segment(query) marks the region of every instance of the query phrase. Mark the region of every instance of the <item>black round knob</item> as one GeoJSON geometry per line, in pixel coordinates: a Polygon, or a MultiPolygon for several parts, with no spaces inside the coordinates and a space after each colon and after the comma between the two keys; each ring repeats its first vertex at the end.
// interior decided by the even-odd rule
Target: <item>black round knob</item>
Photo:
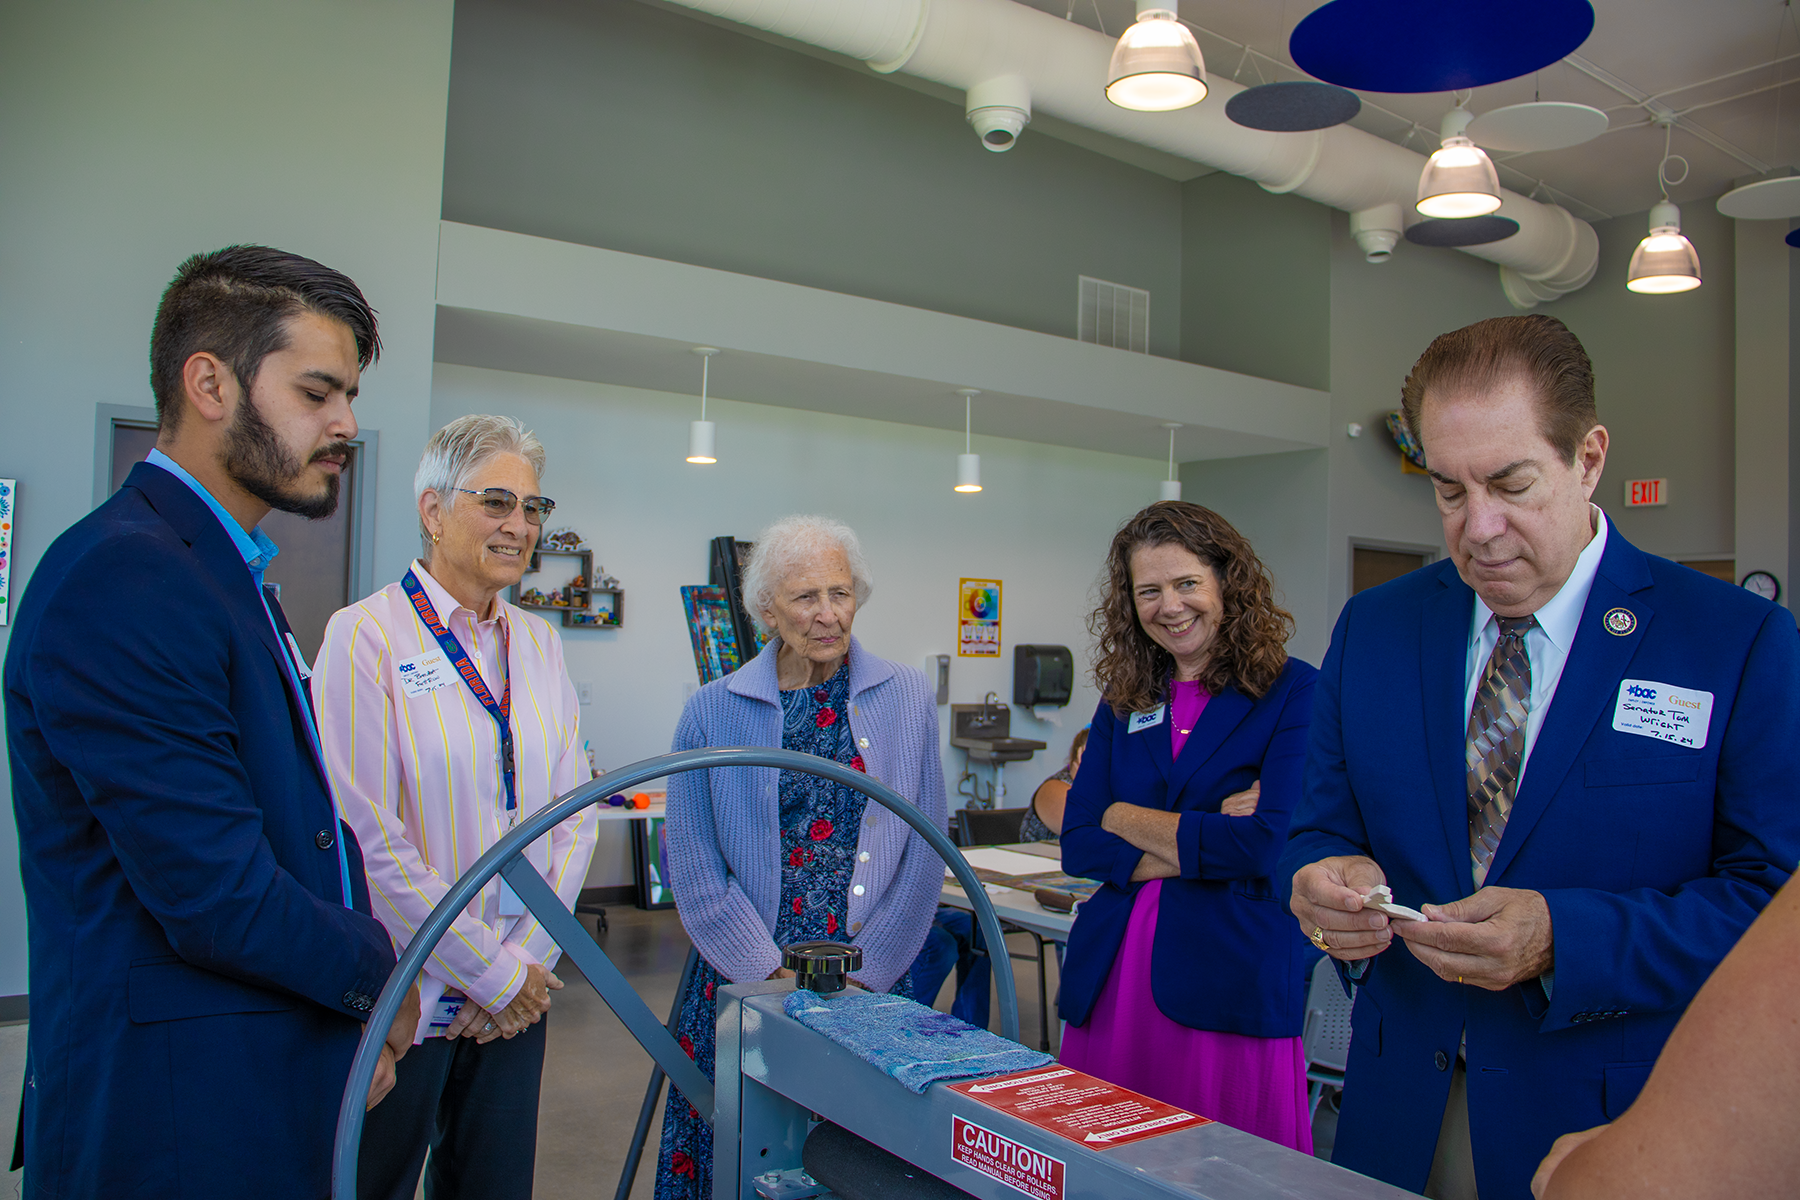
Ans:
{"type": "Polygon", "coordinates": [[[332,848],[335,840],[333,834],[328,830],[320,830],[315,836],[315,843],[322,850],[326,850],[332,848]]]}
{"type": "Polygon", "coordinates": [[[783,965],[796,973],[798,986],[822,995],[831,994],[845,990],[849,975],[862,967],[863,957],[860,948],[832,941],[814,941],[791,945],[784,950],[783,965]]]}

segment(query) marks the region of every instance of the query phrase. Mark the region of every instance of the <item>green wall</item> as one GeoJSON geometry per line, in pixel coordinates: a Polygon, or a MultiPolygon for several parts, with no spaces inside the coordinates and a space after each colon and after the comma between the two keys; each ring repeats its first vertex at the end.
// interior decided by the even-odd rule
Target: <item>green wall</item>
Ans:
{"type": "Polygon", "coordinates": [[[443,203],[447,219],[791,282],[1072,337],[1077,317],[1077,277],[1083,274],[1151,291],[1151,352],[1173,358],[1179,351],[1181,193],[1176,182],[1030,130],[1005,154],[984,150],[958,108],[851,65],[841,65],[630,0],[462,0],[456,7],[443,203]]]}
{"type": "Polygon", "coordinates": [[[1189,361],[1322,390],[1331,389],[1331,209],[1300,197],[1270,194],[1248,179],[1217,172],[1182,185],[1182,243],[1181,358],[1189,361]]]}

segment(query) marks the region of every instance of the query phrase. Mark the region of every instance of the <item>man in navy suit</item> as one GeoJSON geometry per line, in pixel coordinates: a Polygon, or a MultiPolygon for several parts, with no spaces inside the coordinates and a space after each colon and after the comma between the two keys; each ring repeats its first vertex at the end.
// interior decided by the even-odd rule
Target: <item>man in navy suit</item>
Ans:
{"type": "MultiPolygon", "coordinates": [[[[157,447],[113,497],[58,538],[33,573],[7,653],[4,678],[7,730],[29,926],[31,1016],[22,1136],[26,1196],[217,1197],[248,1194],[315,1199],[328,1193],[336,1114],[363,1021],[396,961],[386,931],[370,914],[359,849],[338,816],[319,757],[303,659],[262,573],[278,550],[257,525],[273,507],[317,518],[335,508],[361,372],[379,352],[374,314],[350,279],[313,261],[263,247],[237,246],[187,260],[163,296],[152,335],[151,376],[159,423],[157,447]]],[[[417,1021],[416,998],[389,1029],[370,1105],[387,1090],[417,1021]]]]}
{"type": "Polygon", "coordinates": [[[1318,683],[1304,795],[1279,870],[1302,930],[1357,983],[1352,1042],[1334,1162],[1442,1200],[1526,1200],[1533,1170],[1558,1135],[1606,1122],[1630,1105],[1686,1004],[1800,861],[1800,642],[1792,615],[1757,596],[1633,548],[1590,502],[1604,465],[1609,436],[1596,417],[1591,366],[1576,337],[1554,318],[1534,314],[1485,321],[1436,339],[1403,386],[1405,416],[1423,444],[1451,558],[1354,597],[1341,614],[1318,683]],[[1429,920],[1390,919],[1363,901],[1380,884],[1429,920]]]}

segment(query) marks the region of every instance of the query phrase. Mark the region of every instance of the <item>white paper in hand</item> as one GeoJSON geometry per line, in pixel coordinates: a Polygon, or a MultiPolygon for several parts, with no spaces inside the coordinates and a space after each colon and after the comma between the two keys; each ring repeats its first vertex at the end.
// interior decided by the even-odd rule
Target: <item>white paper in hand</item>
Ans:
{"type": "Polygon", "coordinates": [[[1384,913],[1394,919],[1424,922],[1428,919],[1421,911],[1393,902],[1392,890],[1387,885],[1378,885],[1365,894],[1364,908],[1384,913]]]}

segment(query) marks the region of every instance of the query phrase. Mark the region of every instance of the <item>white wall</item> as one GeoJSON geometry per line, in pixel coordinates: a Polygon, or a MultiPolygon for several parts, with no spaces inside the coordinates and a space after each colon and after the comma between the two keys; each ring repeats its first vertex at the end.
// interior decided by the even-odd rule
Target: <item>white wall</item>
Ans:
{"type": "MultiPolygon", "coordinates": [[[[559,502],[555,522],[576,528],[626,590],[625,624],[620,630],[565,630],[562,637],[572,678],[593,684],[594,703],[583,710],[583,729],[604,769],[667,752],[681,706],[697,678],[677,588],[707,582],[708,541],[725,533],[748,539],[770,520],[801,510],[837,516],[858,531],[875,576],[875,592],[855,623],[855,634],[871,653],[917,667],[927,653],[950,652],[952,701],[977,703],[988,689],[1011,701],[1012,646],[1019,642],[1068,645],[1085,677],[1089,642],[1083,622],[1108,543],[1118,525],[1157,495],[1158,465],[1152,461],[978,436],[984,492],[965,496],[951,491],[960,438],[911,426],[713,399],[707,415],[718,423],[719,464],[706,468],[685,463],[686,423],[698,414],[694,397],[439,364],[433,377],[433,427],[470,412],[516,415],[534,429],[550,451],[543,491],[559,502]],[[994,661],[955,657],[957,581],[964,576],[1003,580],[1002,657],[994,661]]],[[[1051,748],[1007,769],[1009,800],[1022,805],[1039,782],[1060,765],[1071,736],[1090,719],[1098,697],[1083,677],[1058,729],[1014,708],[1014,734],[1045,740],[1051,748]]],[[[588,881],[597,887],[630,880],[629,843],[608,827],[588,881]]],[[[964,803],[954,792],[965,757],[942,746],[952,809],[964,803]]]]}
{"type": "MultiPolygon", "coordinates": [[[[380,314],[385,357],[365,378],[357,416],[404,456],[427,435],[437,230],[450,50],[451,0],[342,0],[224,5],[206,0],[84,0],[78,3],[6,5],[0,20],[0,263],[0,374],[9,382],[0,407],[0,475],[20,479],[12,587],[17,597],[49,542],[91,506],[96,404],[149,405],[146,347],[159,294],[185,256],[240,241],[264,242],[316,258],[354,276],[380,314]]],[[[0,822],[0,997],[26,991],[25,926],[12,821],[0,822]]],[[[384,576],[400,569],[412,545],[409,476],[382,464],[376,520],[377,571],[384,576]]],[[[0,794],[11,794],[7,766],[0,759],[0,794]]]]}

